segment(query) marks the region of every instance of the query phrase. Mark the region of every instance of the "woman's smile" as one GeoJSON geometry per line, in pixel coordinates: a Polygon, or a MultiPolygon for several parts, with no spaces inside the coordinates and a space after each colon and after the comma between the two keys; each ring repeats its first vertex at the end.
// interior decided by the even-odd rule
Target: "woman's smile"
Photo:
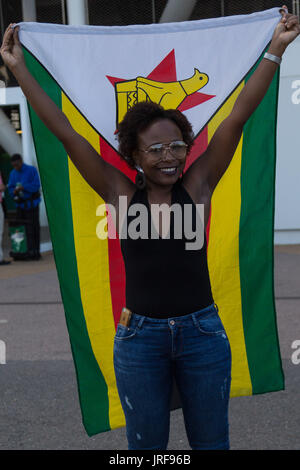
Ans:
{"type": "Polygon", "coordinates": [[[177,171],[178,167],[177,166],[173,166],[171,167],[167,167],[159,168],[160,171],[165,175],[172,176],[177,175],[177,171]]]}

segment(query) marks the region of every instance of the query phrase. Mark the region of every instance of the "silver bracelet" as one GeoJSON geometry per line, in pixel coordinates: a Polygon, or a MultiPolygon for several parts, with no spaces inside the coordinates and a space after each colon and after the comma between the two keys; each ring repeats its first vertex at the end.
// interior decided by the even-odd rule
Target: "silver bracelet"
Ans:
{"type": "Polygon", "coordinates": [[[279,57],[274,55],[267,52],[264,54],[264,58],[265,58],[274,62],[278,64],[279,65],[281,64],[282,60],[283,59],[279,57]]]}

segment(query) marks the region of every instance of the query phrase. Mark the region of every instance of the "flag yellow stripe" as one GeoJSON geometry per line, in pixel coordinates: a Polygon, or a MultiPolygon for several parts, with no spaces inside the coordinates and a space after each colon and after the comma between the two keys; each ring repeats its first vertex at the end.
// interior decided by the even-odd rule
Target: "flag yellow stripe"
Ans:
{"type": "MultiPolygon", "coordinates": [[[[108,249],[108,240],[100,240],[96,235],[96,226],[100,219],[96,215],[96,209],[100,204],[104,204],[103,200],[87,183],[68,157],[74,237],[80,289],[83,308],[88,332],[93,352],[106,382],[108,390],[109,408],[109,418],[111,429],[125,425],[125,420],[117,390],[113,364],[113,349],[115,329],[112,307],[110,287],[108,249]]],[[[73,128],[87,139],[92,146],[99,152],[99,137],[66,96],[62,92],[62,109],[68,118],[73,128]]]]}
{"type": "MultiPolygon", "coordinates": [[[[232,375],[231,396],[252,395],[252,387],[248,364],[243,327],[239,258],[239,228],[241,204],[241,189],[240,182],[243,135],[234,156],[228,168],[213,193],[211,205],[211,215],[208,250],[208,264],[214,300],[218,304],[220,314],[230,342],[232,354],[232,375]]],[[[237,97],[244,85],[242,82],[241,84],[225,103],[208,125],[208,143],[218,126],[229,114],[237,97]]]]}

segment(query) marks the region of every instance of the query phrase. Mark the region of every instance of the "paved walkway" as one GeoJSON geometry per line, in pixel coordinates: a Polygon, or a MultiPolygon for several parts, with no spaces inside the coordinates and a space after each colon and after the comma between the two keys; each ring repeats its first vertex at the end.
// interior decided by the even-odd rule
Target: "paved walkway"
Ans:
{"type": "MultiPolygon", "coordinates": [[[[13,262],[8,266],[0,266],[0,339],[6,343],[6,364],[0,364],[0,449],[128,449],[124,427],[88,438],[82,425],[75,374],[57,276],[52,252],[45,252],[41,261],[13,262]]],[[[232,449],[300,449],[300,365],[292,363],[292,343],[300,338],[300,246],[275,246],[275,291],[279,336],[286,386],[285,391],[250,397],[233,398],[230,402],[230,432],[232,449]]],[[[171,413],[171,425],[169,449],[189,450],[181,409],[171,413]]],[[[6,245],[6,255],[9,249],[6,245]]]]}

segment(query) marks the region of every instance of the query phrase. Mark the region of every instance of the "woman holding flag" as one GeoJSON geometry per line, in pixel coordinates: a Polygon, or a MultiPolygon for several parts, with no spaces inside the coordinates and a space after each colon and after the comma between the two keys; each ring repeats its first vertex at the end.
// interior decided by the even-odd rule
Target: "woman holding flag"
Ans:
{"type": "MultiPolygon", "coordinates": [[[[119,394],[125,415],[129,449],[166,449],[169,435],[170,397],[174,376],[180,393],[187,434],[192,449],[229,449],[228,413],[231,373],[231,355],[229,342],[212,296],[206,256],[206,238],[202,247],[186,251],[186,238],[168,238],[162,229],[162,224],[156,219],[156,239],[137,240],[129,237],[120,240],[126,271],[126,308],[122,312],[115,338],[114,363],[119,394]],[[159,295],[162,285],[164,296],[159,295]]],[[[240,94],[230,114],[217,129],[206,150],[183,175],[187,155],[192,144],[192,129],[186,118],[178,110],[166,110],[152,103],[141,103],[128,112],[119,126],[118,136],[121,154],[138,172],[136,185],[117,169],[105,162],[85,139],[74,131],[66,117],[42,89],[27,69],[18,36],[18,28],[8,27],[4,35],[1,53],[4,62],[15,76],[29,102],[41,120],[62,143],[71,159],[90,186],[107,202],[119,210],[119,196],[126,196],[129,203],[127,214],[130,219],[129,209],[136,202],[148,208],[155,204],[178,204],[182,208],[189,204],[192,208],[189,224],[197,226],[196,204],[204,204],[204,228],[207,224],[211,198],[214,190],[231,161],[241,136],[243,127],[263,98],[281,61],[281,57],[289,43],[300,33],[299,20],[283,6],[281,19],[276,28],[268,51],[240,94]]],[[[171,234],[176,229],[173,218],[168,229],[171,234]]],[[[117,226],[119,233],[124,229],[117,226]]]]}

